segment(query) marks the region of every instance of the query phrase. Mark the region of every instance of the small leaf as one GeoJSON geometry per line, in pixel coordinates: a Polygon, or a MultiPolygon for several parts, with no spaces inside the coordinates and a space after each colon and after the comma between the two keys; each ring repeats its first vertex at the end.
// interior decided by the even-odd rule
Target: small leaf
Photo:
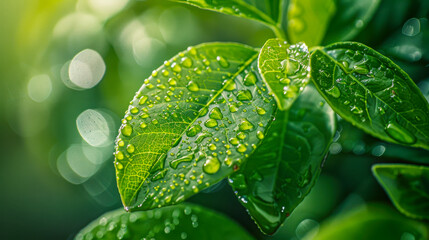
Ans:
{"type": "Polygon", "coordinates": [[[398,210],[407,216],[419,219],[429,219],[429,167],[400,164],[379,164],[373,166],[372,170],[374,175],[382,186],[398,210]]]}
{"type": "Polygon", "coordinates": [[[116,142],[115,163],[118,187],[124,206],[129,209],[149,209],[178,203],[223,179],[237,169],[261,142],[256,132],[265,132],[271,121],[271,117],[276,108],[274,100],[269,96],[255,70],[258,52],[247,46],[236,44],[213,43],[191,47],[168,60],[147,79],[132,101],[125,115],[116,142]],[[252,83],[243,83],[248,75],[256,76],[252,83]]]}
{"type": "Polygon", "coordinates": [[[326,32],[326,36],[324,40],[325,43],[331,43],[335,42],[340,41],[350,40],[355,37],[358,33],[362,31],[372,18],[378,7],[381,0],[337,0],[337,10],[330,23],[328,28],[326,32]]]}
{"type": "Polygon", "coordinates": [[[204,9],[220,12],[225,14],[237,16],[246,18],[258,21],[271,26],[276,26],[278,21],[278,16],[282,14],[280,14],[281,9],[280,5],[282,1],[280,0],[269,1],[269,0],[262,1],[230,0],[171,0],[173,1],[187,4],[195,6],[204,9]]]}
{"type": "Polygon", "coordinates": [[[325,48],[316,50],[311,57],[311,78],[321,94],[331,106],[336,113],[346,120],[372,135],[386,141],[404,145],[429,149],[429,104],[415,84],[406,73],[390,60],[372,49],[362,44],[349,42],[330,45],[325,48]]]}
{"type": "Polygon", "coordinates": [[[273,94],[278,106],[280,110],[288,110],[293,103],[307,84],[309,81],[309,59],[310,55],[307,47],[303,42],[295,45],[289,45],[286,41],[279,39],[269,39],[264,45],[260,52],[258,63],[259,71],[268,87],[273,94]]]}
{"type": "Polygon", "coordinates": [[[230,182],[242,204],[246,207],[250,214],[262,231],[268,234],[274,233],[287,217],[304,198],[308,194],[318,177],[321,169],[321,164],[326,154],[335,132],[335,114],[312,86],[308,86],[293,105],[289,112],[277,111],[275,120],[271,126],[266,137],[261,134],[259,138],[265,138],[262,144],[249,159],[241,170],[230,177],[230,182]]]}
{"type": "Polygon", "coordinates": [[[330,20],[334,14],[336,9],[335,4],[335,0],[290,0],[287,15],[288,22],[287,23],[287,31],[289,39],[292,43],[301,42],[299,41],[305,42],[309,46],[316,46],[320,44],[324,36],[330,20]]]}
{"type": "Polygon", "coordinates": [[[335,240],[339,239],[356,240],[391,240],[395,239],[400,240],[425,240],[429,238],[429,231],[426,223],[420,222],[404,217],[392,209],[385,207],[387,206],[376,204],[371,204],[360,207],[354,209],[349,212],[341,214],[329,220],[322,222],[321,226],[311,231],[300,239],[307,240],[311,240],[315,239],[320,240],[335,240]]]}
{"type": "Polygon", "coordinates": [[[144,239],[168,240],[173,239],[186,239],[190,240],[197,239],[229,239],[233,240],[238,239],[254,239],[245,230],[236,223],[227,217],[208,209],[192,204],[179,204],[181,205],[167,207],[159,209],[129,213],[121,209],[109,212],[99,217],[79,232],[75,238],[76,240],[91,239],[98,239],[113,240],[120,239],[124,240],[133,239],[139,240],[144,239]]]}

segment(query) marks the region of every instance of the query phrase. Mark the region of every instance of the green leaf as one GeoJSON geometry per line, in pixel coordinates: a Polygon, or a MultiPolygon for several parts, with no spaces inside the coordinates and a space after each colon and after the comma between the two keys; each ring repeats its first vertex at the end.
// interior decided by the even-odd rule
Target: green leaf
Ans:
{"type": "Polygon", "coordinates": [[[398,210],[407,216],[419,219],[429,219],[429,167],[400,164],[379,164],[373,166],[372,170],[375,177],[382,186],[398,210]]]}
{"type": "Polygon", "coordinates": [[[378,7],[381,0],[337,0],[337,10],[330,23],[328,28],[326,32],[326,36],[324,40],[325,43],[330,43],[347,40],[350,40],[355,37],[358,33],[362,31],[372,18],[378,7]]]}
{"type": "Polygon", "coordinates": [[[289,45],[286,41],[279,39],[269,39],[264,45],[260,52],[258,63],[259,71],[268,87],[273,94],[278,106],[280,110],[286,110],[290,108],[293,103],[302,91],[309,81],[309,61],[310,55],[307,47],[303,42],[295,45],[289,45]]]}
{"type": "Polygon", "coordinates": [[[260,0],[256,1],[252,0],[171,0],[173,1],[187,4],[195,6],[204,9],[210,10],[240,17],[242,17],[258,21],[270,26],[278,26],[281,21],[283,0],[266,0],[262,1],[260,0]]]}
{"type": "Polygon", "coordinates": [[[289,39],[292,43],[301,42],[305,42],[309,46],[316,46],[320,44],[323,39],[330,20],[336,11],[335,0],[290,0],[287,15],[288,22],[287,23],[287,31],[289,39]]]}
{"type": "Polygon", "coordinates": [[[425,240],[429,238],[429,231],[425,223],[406,218],[395,211],[382,205],[372,204],[360,207],[349,212],[335,217],[322,223],[321,226],[310,232],[301,239],[306,240],[311,240],[315,239],[320,240],[332,240],[336,239],[359,240],[376,240],[388,240],[399,239],[403,240],[407,239],[420,240],[425,240]]]}
{"type": "Polygon", "coordinates": [[[181,205],[172,206],[159,209],[129,213],[121,209],[109,212],[99,217],[79,232],[75,238],[76,240],[91,239],[98,239],[113,240],[120,239],[124,240],[133,239],[139,240],[144,239],[168,240],[173,239],[186,239],[190,240],[195,239],[201,240],[206,239],[254,239],[245,230],[236,223],[227,217],[208,209],[192,204],[179,204],[181,205]]]}
{"type": "Polygon", "coordinates": [[[189,48],[167,61],[148,78],[132,100],[123,120],[116,142],[115,163],[118,187],[124,206],[128,209],[138,208],[147,209],[178,203],[221,180],[237,169],[261,142],[257,133],[264,132],[271,122],[271,117],[276,108],[274,101],[258,76],[256,62],[258,52],[251,48],[243,45],[222,43],[211,43],[189,48]],[[251,82],[243,80],[253,78],[251,82]]]}
{"type": "Polygon", "coordinates": [[[325,48],[316,50],[311,57],[311,78],[322,95],[336,112],[344,119],[352,123],[366,132],[374,136],[386,141],[404,145],[429,149],[429,104],[415,84],[406,73],[390,60],[372,49],[362,44],[349,42],[330,45],[325,48]]]}
{"type": "Polygon", "coordinates": [[[335,114],[312,86],[308,86],[288,112],[282,111],[277,111],[275,120],[269,129],[267,136],[261,145],[249,159],[241,170],[230,177],[230,183],[241,202],[247,209],[262,231],[268,234],[274,233],[287,217],[304,198],[308,194],[318,177],[321,169],[321,165],[335,132],[335,114]]]}

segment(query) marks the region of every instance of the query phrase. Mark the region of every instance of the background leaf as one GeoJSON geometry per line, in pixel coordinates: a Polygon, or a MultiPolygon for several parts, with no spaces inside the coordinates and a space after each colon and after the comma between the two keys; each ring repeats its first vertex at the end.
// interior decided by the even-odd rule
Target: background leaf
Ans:
{"type": "Polygon", "coordinates": [[[320,228],[318,227],[306,235],[303,239],[308,240],[316,239],[319,240],[345,239],[350,240],[377,239],[381,240],[404,239],[424,240],[429,238],[429,232],[425,223],[415,221],[402,216],[391,209],[379,204],[372,204],[359,207],[347,213],[338,216],[323,223],[320,228]]]}
{"type": "Polygon", "coordinates": [[[362,0],[358,1],[352,0],[337,0],[336,9],[335,15],[332,18],[328,27],[326,31],[326,36],[324,39],[324,43],[332,43],[340,41],[349,40],[355,37],[358,33],[362,31],[372,18],[378,7],[381,0],[362,0]]]}
{"type": "Polygon", "coordinates": [[[247,46],[235,44],[212,43],[191,47],[167,61],[147,79],[132,101],[124,118],[116,142],[115,164],[119,191],[125,208],[149,209],[177,203],[221,180],[239,168],[241,163],[248,157],[261,141],[259,134],[263,134],[270,123],[275,108],[275,102],[268,94],[256,72],[256,59],[259,53],[247,46]]]}
{"type": "Polygon", "coordinates": [[[167,207],[159,209],[144,211],[133,213],[128,213],[121,209],[109,212],[101,216],[95,220],[77,234],[76,240],[97,238],[107,240],[112,239],[157,239],[161,240],[178,239],[202,239],[206,240],[215,239],[253,239],[245,230],[232,220],[220,214],[208,209],[192,204],[179,204],[181,205],[167,207]]]}
{"type": "Polygon", "coordinates": [[[429,149],[429,104],[415,84],[408,75],[390,60],[377,52],[362,44],[347,42],[331,45],[315,51],[311,57],[311,77],[319,91],[331,106],[341,117],[374,136],[383,140],[404,145],[429,149]]]}
{"type": "Polygon", "coordinates": [[[330,20],[336,11],[335,0],[326,0],[322,1],[318,0],[290,0],[287,15],[288,22],[287,23],[287,29],[288,37],[291,43],[304,42],[310,47],[319,45],[323,39],[330,20]]]}
{"type": "Polygon", "coordinates": [[[262,1],[248,0],[172,0],[172,1],[189,4],[200,8],[220,12],[226,14],[242,17],[254,20],[261,22],[270,26],[277,26],[281,15],[283,0],[273,0],[275,1],[267,0],[262,1]]]}
{"type": "Polygon", "coordinates": [[[277,111],[275,120],[271,126],[265,139],[262,144],[249,159],[241,170],[230,177],[230,182],[241,202],[247,209],[262,231],[269,234],[274,233],[277,229],[309,192],[319,176],[321,165],[335,132],[335,114],[312,86],[308,86],[288,112],[277,111]]]}
{"type": "Polygon", "coordinates": [[[309,81],[309,52],[307,47],[303,42],[295,45],[289,45],[286,41],[279,39],[270,39],[265,43],[260,52],[258,60],[258,65],[259,71],[268,87],[273,94],[278,106],[280,110],[285,110],[289,109],[300,93],[302,91],[309,81]]]}
{"type": "Polygon", "coordinates": [[[373,166],[372,170],[374,175],[382,186],[398,210],[404,214],[411,217],[421,219],[429,219],[429,168],[421,166],[400,164],[379,164],[373,166]]]}

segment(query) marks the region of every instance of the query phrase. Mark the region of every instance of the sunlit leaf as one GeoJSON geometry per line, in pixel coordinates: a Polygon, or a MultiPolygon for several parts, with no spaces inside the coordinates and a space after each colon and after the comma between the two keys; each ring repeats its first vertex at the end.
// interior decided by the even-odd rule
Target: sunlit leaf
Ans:
{"type": "Polygon", "coordinates": [[[276,119],[271,126],[263,143],[248,160],[242,169],[230,177],[230,182],[241,202],[247,209],[262,231],[272,235],[285,219],[306,196],[318,178],[321,169],[321,165],[335,132],[335,114],[312,86],[308,86],[288,112],[277,111],[276,119]]]}
{"type": "Polygon", "coordinates": [[[378,7],[381,0],[337,0],[337,10],[330,23],[328,28],[326,32],[326,36],[323,42],[330,43],[339,41],[350,40],[358,34],[369,22],[372,18],[378,7]]]}
{"type": "Polygon", "coordinates": [[[360,207],[351,211],[352,212],[345,213],[324,222],[322,222],[321,226],[311,231],[302,239],[305,240],[311,240],[315,239],[320,240],[330,240],[336,239],[359,240],[370,239],[389,240],[393,239],[404,240],[425,240],[429,238],[429,231],[425,223],[416,221],[402,216],[391,209],[381,205],[372,204],[372,205],[360,207]]]}
{"type": "Polygon", "coordinates": [[[138,240],[143,239],[155,239],[160,240],[183,239],[194,240],[229,239],[233,240],[238,239],[253,239],[246,231],[235,222],[224,216],[211,210],[196,205],[188,204],[179,204],[181,205],[172,206],[159,209],[129,213],[121,209],[109,212],[99,217],[79,232],[75,238],[76,240],[91,239],[100,239],[111,240],[121,239],[125,240],[132,239],[138,240]]]}
{"type": "Polygon", "coordinates": [[[256,63],[258,52],[246,46],[237,44],[211,43],[189,48],[167,61],[148,78],[132,100],[124,118],[116,142],[115,163],[118,187],[124,206],[130,209],[136,208],[147,209],[178,203],[221,180],[236,170],[261,142],[258,133],[266,131],[276,107],[274,101],[258,76],[256,63]]]}
{"type": "Polygon", "coordinates": [[[383,140],[404,145],[429,149],[429,104],[415,84],[408,75],[390,60],[377,52],[362,44],[347,42],[330,45],[325,48],[316,50],[311,57],[311,77],[320,93],[341,117],[370,134],[383,140]]]}
{"type": "Polygon", "coordinates": [[[259,71],[268,87],[273,94],[278,106],[280,110],[288,110],[290,107],[302,91],[309,81],[309,58],[310,54],[306,45],[302,43],[291,45],[285,41],[280,39],[269,39],[264,45],[260,52],[258,63],[259,71]]]}
{"type": "Polygon", "coordinates": [[[404,214],[411,217],[421,219],[429,219],[429,167],[400,164],[380,164],[373,166],[372,170],[374,175],[387,193],[398,210],[404,214]]]}
{"type": "Polygon", "coordinates": [[[287,31],[289,39],[292,43],[305,42],[309,46],[316,46],[320,44],[324,36],[330,20],[336,11],[335,2],[334,0],[290,0],[287,15],[287,31]]]}

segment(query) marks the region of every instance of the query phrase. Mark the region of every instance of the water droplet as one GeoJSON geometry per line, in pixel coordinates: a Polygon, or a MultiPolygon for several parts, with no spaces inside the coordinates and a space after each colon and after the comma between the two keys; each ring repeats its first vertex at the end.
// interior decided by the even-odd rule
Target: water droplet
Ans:
{"type": "Polygon", "coordinates": [[[411,18],[403,25],[402,32],[404,35],[412,37],[418,35],[421,31],[421,27],[420,20],[416,18],[411,18]]]}
{"type": "Polygon", "coordinates": [[[173,71],[177,73],[181,72],[182,69],[180,65],[176,63],[173,63],[172,66],[171,65],[173,71]]]}
{"type": "Polygon", "coordinates": [[[265,109],[264,109],[260,107],[256,107],[257,113],[260,115],[264,115],[266,113],[265,109]]]}
{"type": "Polygon", "coordinates": [[[216,150],[216,145],[214,144],[210,144],[209,147],[210,150],[212,151],[216,150]]]}
{"type": "Polygon", "coordinates": [[[123,160],[124,159],[124,155],[122,151],[117,151],[115,155],[116,159],[119,160],[123,160]]]}
{"type": "Polygon", "coordinates": [[[123,165],[119,162],[116,162],[116,166],[118,170],[122,170],[123,169],[123,165]]]}
{"type": "Polygon", "coordinates": [[[229,110],[231,113],[237,112],[238,111],[238,107],[235,105],[230,105],[229,110]]]}
{"type": "Polygon", "coordinates": [[[166,77],[170,74],[169,73],[168,71],[164,69],[165,70],[161,70],[163,71],[161,72],[164,77],[166,77]]]}
{"type": "Polygon", "coordinates": [[[238,134],[237,132],[237,137],[242,140],[246,138],[246,134],[243,132],[239,132],[238,134]]]}
{"type": "Polygon", "coordinates": [[[216,59],[221,67],[225,68],[229,67],[229,64],[227,60],[221,56],[217,56],[216,59]]]}
{"type": "Polygon", "coordinates": [[[236,83],[233,81],[229,81],[225,87],[225,90],[228,91],[232,91],[236,89],[236,83]]]}
{"type": "Polygon", "coordinates": [[[121,133],[125,136],[131,136],[131,135],[133,131],[132,127],[128,124],[126,124],[126,126],[125,124],[121,130],[121,133]]]}
{"type": "Polygon", "coordinates": [[[178,165],[183,162],[188,162],[192,161],[193,157],[194,159],[194,155],[193,153],[188,155],[187,155],[177,159],[172,160],[169,165],[170,165],[171,168],[176,169],[177,169],[178,165]]]}
{"type": "Polygon", "coordinates": [[[369,72],[368,66],[365,65],[365,64],[361,64],[359,65],[355,65],[353,69],[355,70],[352,70],[356,73],[361,74],[368,74],[369,72]]]}
{"type": "Polygon", "coordinates": [[[158,124],[158,120],[157,119],[153,119],[152,122],[154,124],[158,124]]]}
{"type": "Polygon", "coordinates": [[[197,134],[201,132],[202,128],[200,125],[196,125],[192,126],[192,127],[188,129],[187,133],[186,133],[188,137],[193,137],[197,135],[197,134]]]}
{"type": "Polygon", "coordinates": [[[127,152],[131,154],[132,153],[136,150],[135,149],[134,145],[130,144],[127,146],[127,152]]]}
{"type": "Polygon", "coordinates": [[[214,119],[221,120],[223,117],[223,115],[218,107],[216,107],[214,108],[210,111],[209,117],[212,119],[214,119]]]}
{"type": "Polygon", "coordinates": [[[247,149],[247,147],[243,144],[239,144],[237,147],[237,151],[241,153],[245,152],[247,149]]]}
{"type": "Polygon", "coordinates": [[[260,139],[260,140],[264,139],[264,133],[260,131],[258,131],[257,134],[258,139],[260,139]]]}
{"type": "Polygon", "coordinates": [[[205,121],[204,125],[207,127],[212,128],[217,126],[218,125],[217,120],[211,119],[209,119],[205,121]]]}
{"type": "Polygon", "coordinates": [[[139,103],[141,105],[143,105],[146,101],[148,98],[146,95],[144,95],[140,98],[139,103]]]}
{"type": "Polygon", "coordinates": [[[192,91],[193,92],[197,91],[199,90],[199,86],[194,82],[193,81],[189,81],[189,83],[187,85],[188,90],[192,91]]]}
{"type": "Polygon", "coordinates": [[[386,127],[385,129],[388,135],[398,142],[405,144],[412,144],[416,142],[416,138],[407,130],[398,124],[394,122],[390,122],[386,127]]]}
{"type": "Polygon", "coordinates": [[[239,129],[242,131],[251,130],[254,128],[254,125],[247,120],[248,119],[243,118],[240,123],[239,125],[239,129]]]}
{"type": "Polygon", "coordinates": [[[253,97],[250,91],[248,90],[239,90],[237,96],[237,100],[242,101],[249,101],[253,99],[253,97]]]}
{"type": "Polygon", "coordinates": [[[236,138],[233,138],[229,139],[229,142],[234,145],[238,145],[239,144],[239,140],[236,138]]]}
{"type": "Polygon", "coordinates": [[[170,78],[168,81],[168,84],[172,86],[174,86],[178,83],[177,82],[174,78],[170,78]]]}
{"type": "Polygon", "coordinates": [[[281,63],[282,68],[283,72],[287,74],[289,76],[294,75],[298,72],[300,65],[296,60],[289,58],[290,59],[283,60],[281,63]]]}
{"type": "Polygon", "coordinates": [[[193,55],[197,55],[197,52],[195,48],[193,47],[188,47],[188,49],[187,49],[190,54],[193,55]]]}
{"type": "Polygon", "coordinates": [[[214,174],[218,172],[220,168],[220,164],[221,164],[218,158],[209,156],[203,166],[203,171],[208,174],[214,174]]]}
{"type": "Polygon", "coordinates": [[[341,94],[340,90],[339,89],[339,88],[334,85],[330,88],[325,90],[325,92],[335,98],[339,98],[341,94]]]}
{"type": "Polygon", "coordinates": [[[192,67],[193,63],[191,59],[187,57],[183,57],[181,60],[181,64],[185,67],[188,68],[192,67]]]}
{"type": "Polygon", "coordinates": [[[123,147],[125,144],[123,140],[121,138],[118,142],[118,146],[121,147],[123,147]]]}
{"type": "Polygon", "coordinates": [[[246,76],[244,80],[244,85],[246,86],[250,86],[254,85],[257,81],[257,78],[254,72],[250,71],[252,72],[249,72],[246,76]]]}
{"type": "Polygon", "coordinates": [[[135,107],[133,107],[132,109],[131,107],[130,113],[133,114],[137,114],[139,111],[139,109],[135,107]]]}

